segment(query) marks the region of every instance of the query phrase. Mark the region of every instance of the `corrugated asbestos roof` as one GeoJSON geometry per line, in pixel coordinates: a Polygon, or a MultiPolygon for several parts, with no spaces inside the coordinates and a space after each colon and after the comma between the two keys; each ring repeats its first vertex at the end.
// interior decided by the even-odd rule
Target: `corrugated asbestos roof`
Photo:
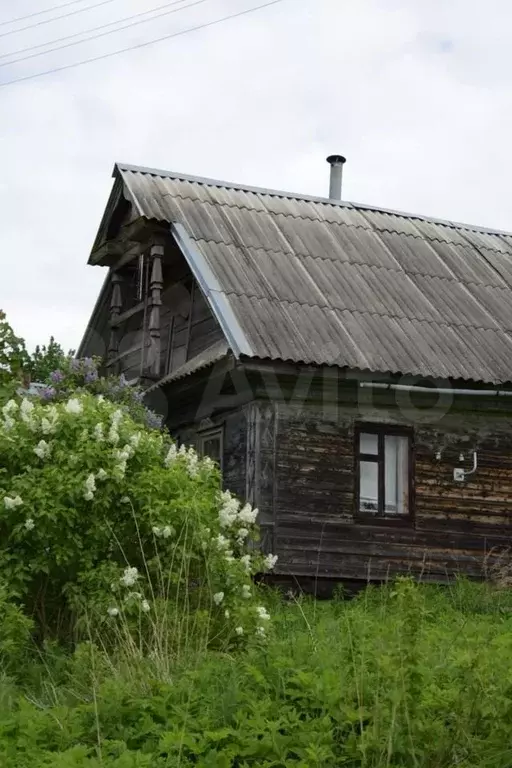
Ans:
{"type": "Polygon", "coordinates": [[[125,183],[125,193],[141,216],[170,223],[180,246],[213,309],[236,356],[242,355],[374,371],[502,383],[512,381],[512,234],[363,206],[248,187],[119,164],[115,169],[125,183]]]}

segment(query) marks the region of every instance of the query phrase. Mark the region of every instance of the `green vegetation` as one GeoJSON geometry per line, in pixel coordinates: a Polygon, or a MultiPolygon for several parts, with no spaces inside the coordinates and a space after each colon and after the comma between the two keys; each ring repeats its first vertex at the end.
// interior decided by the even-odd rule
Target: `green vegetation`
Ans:
{"type": "Polygon", "coordinates": [[[215,465],[183,447],[179,450],[144,405],[142,395],[120,379],[102,379],[93,360],[75,361],[52,342],[31,357],[0,315],[0,768],[309,768],[510,767],[512,763],[512,591],[487,584],[458,583],[451,587],[419,586],[407,578],[379,588],[368,588],[355,599],[320,602],[299,596],[283,596],[253,583],[253,576],[274,567],[274,557],[258,555],[256,511],[223,492],[215,465]],[[34,370],[45,385],[30,396],[27,385],[34,370]]]}
{"type": "MultiPolygon", "coordinates": [[[[285,604],[269,593],[267,603],[273,617],[269,640],[263,645],[254,639],[239,649],[184,647],[164,659],[142,653],[137,647],[103,650],[99,644],[81,644],[72,655],[50,646],[30,656],[17,680],[4,676],[0,690],[0,764],[14,768],[140,767],[213,766],[217,767],[360,766],[479,766],[507,768],[511,765],[512,687],[512,601],[508,592],[497,592],[487,585],[461,583],[452,588],[418,587],[406,580],[385,588],[368,590],[353,601],[322,603],[298,599],[285,604]]],[[[12,616],[12,654],[24,633],[18,617],[12,616]]]]}

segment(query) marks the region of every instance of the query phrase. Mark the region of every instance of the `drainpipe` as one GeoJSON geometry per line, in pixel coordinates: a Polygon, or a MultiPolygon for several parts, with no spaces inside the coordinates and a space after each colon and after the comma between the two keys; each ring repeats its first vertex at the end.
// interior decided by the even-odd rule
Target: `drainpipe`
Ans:
{"type": "Polygon", "coordinates": [[[373,389],[425,393],[444,395],[488,396],[486,397],[497,396],[512,396],[512,390],[494,389],[490,390],[446,388],[427,387],[386,383],[370,382],[360,382],[360,387],[373,389]]]}

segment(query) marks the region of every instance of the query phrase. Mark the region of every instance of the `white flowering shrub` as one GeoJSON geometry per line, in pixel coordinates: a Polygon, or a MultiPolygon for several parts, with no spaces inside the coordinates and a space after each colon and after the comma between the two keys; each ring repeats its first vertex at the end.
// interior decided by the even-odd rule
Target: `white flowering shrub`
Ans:
{"type": "Polygon", "coordinates": [[[82,393],[55,403],[34,399],[11,400],[0,409],[0,571],[12,594],[36,620],[41,632],[56,634],[85,619],[103,622],[105,631],[122,623],[142,633],[171,612],[176,624],[200,623],[209,642],[266,636],[270,622],[266,609],[261,606],[253,575],[273,569],[276,557],[260,554],[253,544],[257,537],[257,510],[242,504],[228,492],[221,493],[219,473],[211,460],[199,458],[193,449],[177,448],[166,433],[137,424],[125,409],[101,396],[82,393]]]}

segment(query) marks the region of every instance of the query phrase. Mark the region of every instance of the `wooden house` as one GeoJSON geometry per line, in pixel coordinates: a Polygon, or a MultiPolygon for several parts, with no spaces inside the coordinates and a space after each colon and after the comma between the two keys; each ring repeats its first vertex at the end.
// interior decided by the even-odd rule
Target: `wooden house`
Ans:
{"type": "Polygon", "coordinates": [[[424,579],[448,580],[457,572],[480,577],[495,553],[507,551],[512,532],[512,234],[340,201],[341,157],[332,157],[330,197],[317,198],[121,164],[114,166],[114,184],[88,263],[109,268],[79,351],[80,355],[104,355],[106,368],[146,385],[148,403],[163,413],[173,435],[220,462],[226,487],[259,507],[264,547],[278,555],[277,577],[318,584],[333,580],[383,579],[392,574],[410,572],[424,579]]]}

